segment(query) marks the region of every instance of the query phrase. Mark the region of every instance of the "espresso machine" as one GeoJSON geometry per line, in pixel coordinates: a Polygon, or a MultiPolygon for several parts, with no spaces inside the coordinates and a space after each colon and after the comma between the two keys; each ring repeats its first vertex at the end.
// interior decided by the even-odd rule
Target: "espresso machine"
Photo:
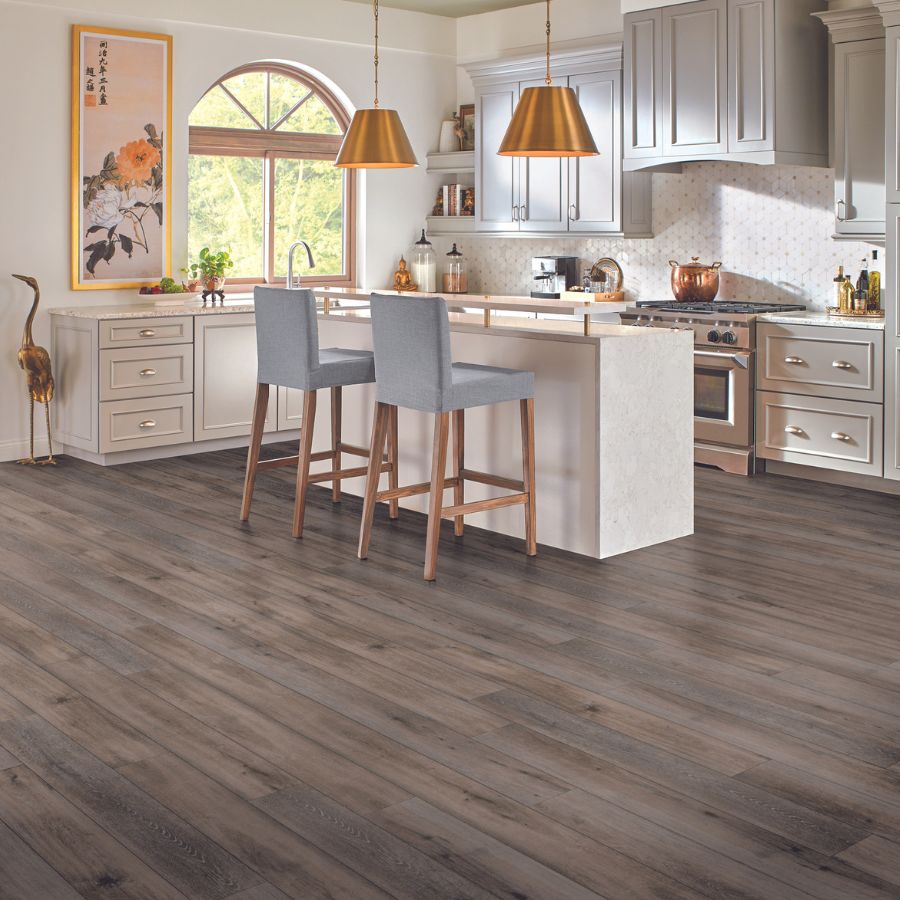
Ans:
{"type": "Polygon", "coordinates": [[[578,258],[570,256],[543,256],[532,258],[532,289],[530,294],[531,298],[552,299],[559,299],[564,291],[579,284],[578,269],[578,258]]]}

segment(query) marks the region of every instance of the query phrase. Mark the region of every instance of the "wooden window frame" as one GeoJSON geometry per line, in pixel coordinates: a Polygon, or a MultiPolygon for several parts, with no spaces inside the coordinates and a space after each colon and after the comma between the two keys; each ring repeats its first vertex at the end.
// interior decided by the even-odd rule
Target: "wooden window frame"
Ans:
{"type": "MultiPolygon", "coordinates": [[[[262,277],[228,278],[225,290],[231,292],[240,292],[253,285],[276,285],[284,282],[284,276],[275,276],[274,231],[274,172],[276,159],[335,160],[351,119],[338,99],[325,85],[306,73],[287,65],[272,63],[242,66],[227,73],[210,86],[204,96],[235,76],[252,73],[279,74],[297,81],[308,89],[311,95],[317,96],[325,103],[341,130],[338,135],[294,133],[263,129],[242,129],[205,126],[189,126],[189,155],[253,157],[263,159],[264,223],[262,277]]],[[[343,251],[344,271],[341,275],[324,276],[301,274],[300,283],[305,286],[356,287],[357,173],[350,168],[343,171],[343,251]]],[[[225,87],[226,92],[251,121],[261,124],[225,87]]],[[[278,120],[278,125],[295,112],[302,102],[278,120]]]]}

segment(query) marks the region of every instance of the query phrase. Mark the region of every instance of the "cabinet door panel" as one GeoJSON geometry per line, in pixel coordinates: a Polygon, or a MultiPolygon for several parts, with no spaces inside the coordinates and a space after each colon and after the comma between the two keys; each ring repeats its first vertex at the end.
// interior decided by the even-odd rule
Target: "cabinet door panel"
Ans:
{"type": "Polygon", "coordinates": [[[730,153],[774,150],[774,53],[775,29],[774,0],[729,0],[728,13],[729,99],[729,126],[728,149],[730,153]]]}
{"type": "Polygon", "coordinates": [[[883,235],[885,230],[885,150],[884,131],[885,109],[885,42],[882,38],[837,44],[834,51],[836,232],[845,235],[883,235]]]}
{"type": "MultiPolygon", "coordinates": [[[[219,438],[249,435],[257,382],[257,360],[255,318],[252,313],[215,316],[199,316],[195,318],[195,418],[194,439],[198,441],[219,438]]],[[[274,431],[277,427],[277,391],[271,390],[267,414],[266,431],[274,431]]]]}
{"type": "Polygon", "coordinates": [[[884,477],[900,482],[900,255],[900,205],[892,204],[887,209],[887,230],[885,250],[886,267],[882,298],[885,310],[885,369],[884,373],[885,403],[885,426],[884,477]]]}
{"type": "Polygon", "coordinates": [[[692,3],[664,8],[662,13],[663,33],[663,75],[665,120],[664,155],[685,156],[727,152],[725,125],[727,115],[726,76],[726,13],[725,0],[699,0],[692,3]]]}
{"type": "Polygon", "coordinates": [[[277,427],[279,431],[292,430],[300,428],[302,417],[303,391],[297,389],[282,387],[278,387],[278,423],[277,427]]]}
{"type": "Polygon", "coordinates": [[[579,102],[600,153],[599,156],[569,159],[569,231],[599,231],[618,232],[622,230],[621,120],[618,113],[621,95],[621,77],[618,71],[572,76],[569,80],[578,97],[579,102]]]}
{"type": "Polygon", "coordinates": [[[518,231],[519,179],[519,162],[518,158],[500,157],[497,153],[510,121],[519,95],[518,83],[486,87],[476,97],[476,224],[479,231],[518,231]]]}
{"type": "MultiPolygon", "coordinates": [[[[568,200],[567,167],[563,158],[522,158],[519,162],[519,230],[524,231],[568,231],[568,200]]],[[[520,91],[530,87],[542,87],[545,83],[544,79],[520,83],[520,91]]],[[[556,84],[562,86],[566,84],[567,78],[555,79],[556,84]]]]}
{"type": "Polygon", "coordinates": [[[625,15],[624,123],[625,139],[624,157],[632,159],[661,156],[663,152],[662,139],[662,12],[658,9],[625,15]]]}

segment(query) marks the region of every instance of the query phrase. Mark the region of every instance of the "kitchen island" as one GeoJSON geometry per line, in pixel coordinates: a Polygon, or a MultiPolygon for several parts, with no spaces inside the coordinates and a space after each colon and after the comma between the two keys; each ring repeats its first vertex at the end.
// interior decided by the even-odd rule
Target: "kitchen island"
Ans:
{"type": "MultiPolygon", "coordinates": [[[[585,336],[581,322],[496,316],[488,327],[483,314],[451,313],[451,339],[455,361],[533,370],[536,377],[536,476],[539,543],[602,558],[690,534],[693,528],[693,343],[688,333],[597,324],[585,336]]],[[[246,445],[255,387],[256,357],[252,299],[240,299],[218,307],[140,305],[53,310],[53,354],[59,372],[58,415],[65,452],[103,465],[246,445]]],[[[503,404],[467,412],[467,466],[511,478],[522,477],[517,405],[503,404]]],[[[431,449],[431,423],[425,415],[400,410],[400,465],[403,483],[427,480],[431,449]]],[[[332,305],[319,316],[320,346],[371,349],[371,327],[366,308],[344,309],[332,305]]],[[[344,390],[342,439],[348,444],[369,444],[374,385],[344,390]]],[[[266,441],[295,440],[299,424],[300,392],[281,389],[272,392],[266,441]]],[[[522,521],[517,509],[507,508],[471,515],[471,525],[521,537],[522,521]]],[[[467,501],[491,496],[491,487],[467,483],[467,501]]],[[[330,437],[327,428],[317,429],[314,451],[326,449],[330,437]]],[[[344,481],[344,492],[360,495],[363,479],[344,481]]],[[[320,422],[328,422],[328,392],[320,393],[320,422]]],[[[405,507],[424,511],[426,497],[403,500],[405,507]]]]}

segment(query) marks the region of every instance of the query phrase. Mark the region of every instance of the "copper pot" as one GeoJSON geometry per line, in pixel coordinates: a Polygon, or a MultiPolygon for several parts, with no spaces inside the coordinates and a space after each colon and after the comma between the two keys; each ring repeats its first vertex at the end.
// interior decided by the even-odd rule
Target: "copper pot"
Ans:
{"type": "Polygon", "coordinates": [[[692,257],[692,263],[681,265],[675,260],[668,261],[671,267],[671,287],[677,302],[713,302],[719,290],[719,272],[722,262],[715,262],[711,265],[699,264],[699,257],[692,257]]]}

